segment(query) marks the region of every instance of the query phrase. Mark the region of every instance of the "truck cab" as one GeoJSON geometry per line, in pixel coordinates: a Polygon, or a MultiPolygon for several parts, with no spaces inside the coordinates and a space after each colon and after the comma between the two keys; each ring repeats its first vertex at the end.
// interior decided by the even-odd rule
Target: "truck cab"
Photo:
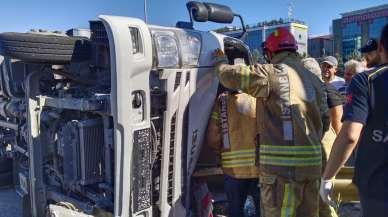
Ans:
{"type": "MultiPolygon", "coordinates": [[[[203,147],[208,119],[219,88],[218,80],[214,70],[213,51],[218,48],[224,50],[231,64],[243,61],[248,64],[252,63],[249,48],[240,40],[212,32],[191,29],[149,25],[135,18],[101,15],[98,20],[90,22],[91,38],[62,35],[55,33],[0,33],[1,54],[5,57],[1,64],[1,112],[0,129],[3,134],[11,135],[1,143],[10,145],[14,163],[15,184],[22,199],[24,216],[40,217],[46,215],[59,217],[72,216],[162,217],[175,216],[201,216],[193,203],[193,175],[201,164],[200,157],[206,162],[212,162],[215,157],[203,147]]],[[[189,2],[187,6],[190,13],[191,21],[230,23],[235,15],[228,7],[209,3],[189,2]]]]}

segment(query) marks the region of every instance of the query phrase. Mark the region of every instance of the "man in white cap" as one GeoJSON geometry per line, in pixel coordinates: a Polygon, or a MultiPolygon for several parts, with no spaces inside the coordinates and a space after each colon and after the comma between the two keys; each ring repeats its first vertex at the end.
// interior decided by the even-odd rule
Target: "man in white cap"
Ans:
{"type": "Polygon", "coordinates": [[[321,64],[322,74],[322,78],[326,84],[327,83],[328,83],[335,87],[338,91],[345,85],[345,81],[343,78],[336,76],[338,62],[336,58],[332,56],[328,56],[324,58],[321,64]]]}

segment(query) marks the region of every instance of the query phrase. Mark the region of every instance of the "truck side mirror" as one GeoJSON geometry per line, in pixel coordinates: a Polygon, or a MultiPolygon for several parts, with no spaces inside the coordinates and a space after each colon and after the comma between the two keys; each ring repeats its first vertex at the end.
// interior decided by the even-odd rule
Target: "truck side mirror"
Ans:
{"type": "Polygon", "coordinates": [[[242,41],[246,35],[246,28],[242,16],[238,14],[233,13],[230,7],[223,5],[212,3],[203,3],[195,1],[189,1],[186,5],[189,12],[190,18],[191,28],[193,25],[193,20],[199,22],[203,22],[210,21],[218,23],[223,23],[228,24],[233,22],[235,16],[240,19],[242,26],[242,33],[239,37],[242,41]]]}
{"type": "Polygon", "coordinates": [[[220,23],[232,23],[235,15],[234,14],[232,10],[227,6],[218,4],[210,3],[203,3],[206,7],[208,11],[208,20],[213,22],[220,23]]]}
{"type": "Polygon", "coordinates": [[[190,18],[195,20],[197,22],[204,22],[208,21],[208,10],[206,6],[202,3],[194,1],[191,1],[186,4],[187,8],[188,9],[190,14],[190,18]]]}

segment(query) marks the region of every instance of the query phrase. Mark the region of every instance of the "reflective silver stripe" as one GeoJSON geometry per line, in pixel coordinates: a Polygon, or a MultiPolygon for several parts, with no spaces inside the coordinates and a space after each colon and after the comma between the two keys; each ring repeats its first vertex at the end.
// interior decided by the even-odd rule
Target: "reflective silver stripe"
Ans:
{"type": "Polygon", "coordinates": [[[267,155],[260,155],[260,164],[264,165],[281,166],[305,167],[310,166],[320,166],[322,162],[322,160],[321,156],[309,157],[292,157],[280,156],[282,157],[267,155]]]}
{"type": "Polygon", "coordinates": [[[221,95],[220,99],[221,101],[221,121],[222,135],[223,147],[224,149],[228,149],[230,148],[229,135],[228,126],[227,107],[227,96],[225,95],[221,95]]]}
{"type": "Polygon", "coordinates": [[[292,141],[293,139],[293,131],[291,117],[290,95],[290,87],[288,74],[286,70],[283,65],[277,65],[276,67],[280,70],[274,70],[277,71],[279,86],[279,96],[281,103],[281,117],[283,124],[283,137],[284,141],[292,141]]]}

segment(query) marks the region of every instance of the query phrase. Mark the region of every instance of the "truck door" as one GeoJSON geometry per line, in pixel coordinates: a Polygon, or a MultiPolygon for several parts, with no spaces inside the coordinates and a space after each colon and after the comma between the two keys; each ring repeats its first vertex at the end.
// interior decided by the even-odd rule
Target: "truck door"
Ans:
{"type": "Polygon", "coordinates": [[[152,216],[151,201],[151,194],[150,147],[150,102],[149,75],[152,65],[152,45],[150,32],[146,24],[142,21],[138,19],[112,16],[102,16],[98,17],[103,21],[109,39],[111,66],[111,111],[114,121],[115,179],[115,183],[114,215],[122,217],[135,216],[152,216]]]}

